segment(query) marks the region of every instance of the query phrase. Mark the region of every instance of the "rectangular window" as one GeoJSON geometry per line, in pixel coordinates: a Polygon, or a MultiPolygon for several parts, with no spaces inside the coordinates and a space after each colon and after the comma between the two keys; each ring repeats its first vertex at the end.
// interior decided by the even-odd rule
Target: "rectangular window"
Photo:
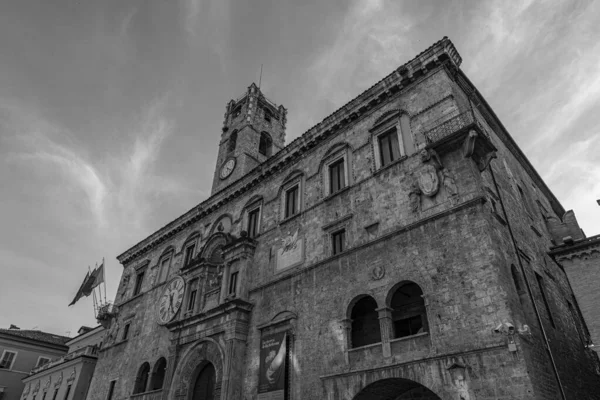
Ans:
{"type": "Polygon", "coordinates": [[[172,257],[167,257],[162,260],[160,264],[161,265],[160,270],[160,277],[159,282],[164,282],[166,279],[168,275],[171,258],[172,257]]]}
{"type": "Polygon", "coordinates": [[[39,357],[36,366],[36,368],[41,366],[51,361],[51,359],[49,358],[43,357],[39,357]]]}
{"type": "Polygon", "coordinates": [[[0,359],[0,369],[11,369],[16,357],[17,353],[7,350],[5,350],[2,355],[2,359],[0,359]]]}
{"type": "Polygon", "coordinates": [[[345,240],[345,230],[339,230],[341,231],[334,232],[332,235],[332,251],[333,255],[340,254],[343,250],[344,252],[345,240]]]}
{"type": "Polygon", "coordinates": [[[264,117],[265,121],[270,122],[271,122],[271,113],[267,110],[265,110],[264,113],[264,117]]]}
{"type": "Polygon", "coordinates": [[[137,295],[141,292],[143,280],[145,272],[143,271],[139,273],[138,274],[136,280],[133,296],[137,295]]]}
{"type": "Polygon", "coordinates": [[[236,293],[237,285],[237,281],[238,273],[237,271],[230,274],[229,289],[228,294],[234,294],[236,293]]]}
{"type": "Polygon", "coordinates": [[[344,160],[343,158],[329,165],[329,177],[330,183],[329,187],[330,191],[330,195],[344,188],[345,186],[345,179],[344,160]]]}
{"type": "Polygon", "coordinates": [[[190,292],[190,297],[189,297],[187,310],[189,311],[193,310],[195,304],[197,291],[196,289],[195,289],[190,292]]]}
{"type": "Polygon", "coordinates": [[[400,154],[397,134],[396,129],[393,129],[388,132],[383,134],[378,137],[378,140],[380,152],[381,166],[383,167],[400,158],[400,154]]]}
{"type": "Polygon", "coordinates": [[[298,208],[299,198],[299,185],[296,185],[291,188],[286,190],[285,197],[285,218],[287,218],[297,214],[299,210],[298,208]]]}
{"type": "Polygon", "coordinates": [[[260,208],[256,208],[248,213],[248,235],[251,239],[252,238],[256,237],[258,234],[258,230],[259,216],[260,208]]]}
{"type": "Polygon", "coordinates": [[[68,385],[67,388],[65,395],[63,400],[68,400],[68,398],[70,394],[71,389],[71,385],[68,385]]]}
{"type": "Polygon", "coordinates": [[[122,338],[123,341],[128,339],[129,332],[130,328],[130,324],[126,324],[124,327],[122,338]]]}
{"type": "Polygon", "coordinates": [[[185,257],[184,266],[189,264],[192,261],[194,253],[195,245],[196,244],[192,244],[187,247],[186,246],[185,257]]]}
{"type": "Polygon", "coordinates": [[[549,320],[553,328],[556,328],[555,323],[552,316],[549,304],[547,298],[545,290],[545,287],[543,279],[540,275],[536,273],[536,277],[542,298],[544,304],[548,315],[549,320]]]}
{"type": "Polygon", "coordinates": [[[109,389],[107,397],[107,400],[112,400],[113,394],[114,394],[114,390],[116,382],[115,380],[114,380],[110,382],[109,389]]]}

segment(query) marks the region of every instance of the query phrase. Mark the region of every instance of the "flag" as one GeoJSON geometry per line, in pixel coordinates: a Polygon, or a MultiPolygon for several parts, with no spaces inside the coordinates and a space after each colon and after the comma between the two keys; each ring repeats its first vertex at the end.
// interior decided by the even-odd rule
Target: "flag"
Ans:
{"type": "Polygon", "coordinates": [[[88,272],[85,277],[73,300],[69,305],[69,306],[73,305],[82,297],[83,293],[84,286],[85,286],[89,279],[89,277],[90,273],[88,272]]]}
{"type": "Polygon", "coordinates": [[[82,294],[87,297],[91,294],[96,282],[99,270],[99,268],[95,268],[91,273],[88,278],[84,283],[82,289],[82,294]]]}
{"type": "Polygon", "coordinates": [[[92,289],[98,286],[105,281],[105,279],[104,266],[103,261],[100,266],[94,270],[95,274],[95,281],[93,282],[92,289]]]}

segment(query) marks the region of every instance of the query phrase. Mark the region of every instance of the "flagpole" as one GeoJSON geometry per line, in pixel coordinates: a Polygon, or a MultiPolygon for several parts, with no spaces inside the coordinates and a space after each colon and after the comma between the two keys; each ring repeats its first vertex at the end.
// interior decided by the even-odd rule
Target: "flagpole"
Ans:
{"type": "Polygon", "coordinates": [[[104,292],[104,296],[105,304],[107,303],[106,296],[106,286],[105,271],[106,267],[104,257],[103,258],[102,264],[103,266],[103,274],[104,292]]]}
{"type": "MultiPolygon", "coordinates": [[[[93,301],[94,316],[96,316],[96,304],[95,291],[92,287],[93,301]]],[[[88,269],[90,272],[90,276],[91,274],[91,269],[88,264],[88,269]]]]}

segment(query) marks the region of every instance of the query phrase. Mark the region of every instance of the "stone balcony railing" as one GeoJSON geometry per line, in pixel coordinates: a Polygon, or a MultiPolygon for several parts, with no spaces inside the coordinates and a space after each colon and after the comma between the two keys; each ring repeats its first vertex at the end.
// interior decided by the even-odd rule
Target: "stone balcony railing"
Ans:
{"type": "Polygon", "coordinates": [[[424,134],[428,145],[438,142],[447,137],[470,126],[477,124],[477,121],[472,110],[468,110],[449,119],[431,129],[427,130],[424,134]]]}
{"type": "Polygon", "coordinates": [[[130,399],[135,400],[160,400],[162,396],[163,390],[161,389],[157,389],[159,390],[155,390],[141,393],[132,395],[131,394],[130,399]]]}
{"type": "Polygon", "coordinates": [[[31,369],[30,375],[40,372],[44,370],[49,369],[55,366],[68,361],[77,357],[84,355],[86,356],[97,357],[98,353],[98,346],[86,346],[67,354],[66,355],[35,368],[31,369]]]}

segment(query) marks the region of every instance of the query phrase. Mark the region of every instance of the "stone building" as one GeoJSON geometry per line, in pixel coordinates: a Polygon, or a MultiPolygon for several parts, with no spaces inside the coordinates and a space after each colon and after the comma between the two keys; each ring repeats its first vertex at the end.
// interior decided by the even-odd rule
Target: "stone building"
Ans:
{"type": "Polygon", "coordinates": [[[0,329],[0,400],[19,400],[25,385],[21,380],[27,377],[32,369],[43,365],[56,357],[66,354],[68,348],[66,344],[70,339],[67,337],[37,330],[22,330],[12,324],[9,329],[0,329]]]}
{"type": "Polygon", "coordinates": [[[578,338],[578,327],[584,326],[564,270],[547,255],[552,239],[545,221],[565,214],[562,207],[460,67],[461,57],[446,37],[412,59],[285,146],[286,109],[271,102],[253,83],[241,98],[228,102],[220,141],[211,196],[118,256],[124,271],[88,399],[225,399],[229,400],[280,399],[376,400],[421,399],[600,399],[598,359],[578,338]]]}
{"type": "Polygon", "coordinates": [[[574,292],[574,298],[568,305],[570,309],[578,306],[577,312],[582,314],[587,324],[577,324],[579,336],[583,345],[595,351],[600,353],[600,293],[598,289],[600,282],[600,234],[587,238],[580,228],[573,212],[569,211],[561,220],[555,218],[549,219],[549,226],[555,246],[551,248],[550,254],[563,269],[567,275],[574,292]]]}
{"type": "Polygon", "coordinates": [[[66,400],[85,400],[97,360],[97,350],[101,346],[104,335],[104,328],[100,326],[93,328],[83,326],[78,330],[78,335],[65,343],[68,347],[68,354],[52,360],[31,370],[30,374],[22,380],[25,386],[20,398],[26,400],[46,399],[51,400],[61,399],[66,400]]]}

